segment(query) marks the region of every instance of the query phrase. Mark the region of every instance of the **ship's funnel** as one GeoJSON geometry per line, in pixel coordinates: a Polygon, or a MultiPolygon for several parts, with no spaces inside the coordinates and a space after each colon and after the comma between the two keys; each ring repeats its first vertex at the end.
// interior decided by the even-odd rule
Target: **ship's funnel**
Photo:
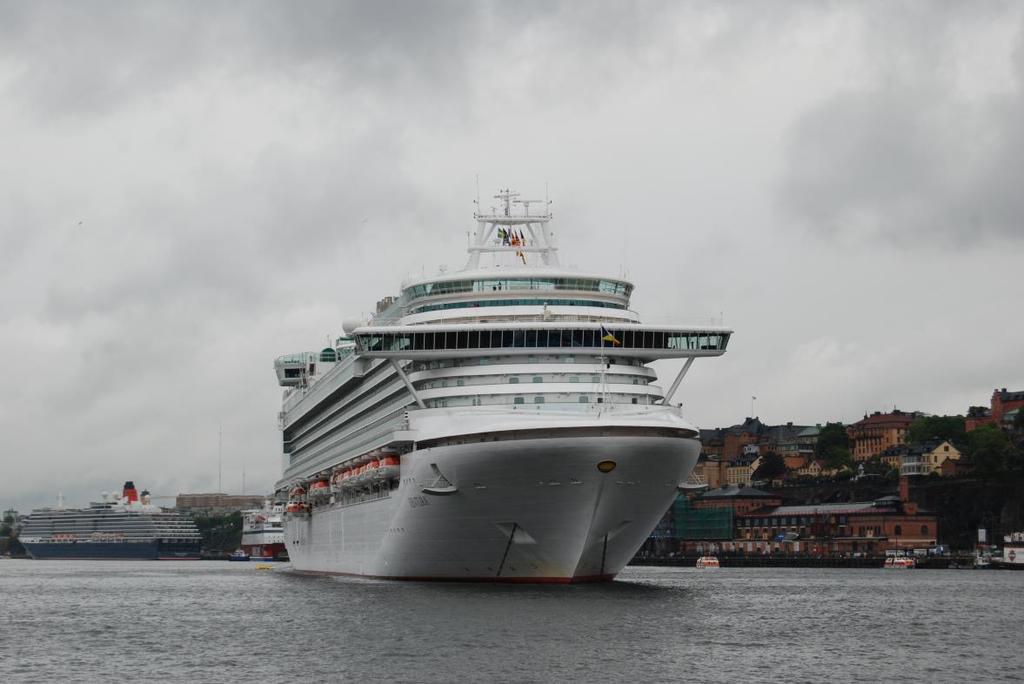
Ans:
{"type": "Polygon", "coordinates": [[[129,503],[138,502],[139,497],[133,481],[126,481],[123,490],[123,496],[127,501],[129,503]]]}

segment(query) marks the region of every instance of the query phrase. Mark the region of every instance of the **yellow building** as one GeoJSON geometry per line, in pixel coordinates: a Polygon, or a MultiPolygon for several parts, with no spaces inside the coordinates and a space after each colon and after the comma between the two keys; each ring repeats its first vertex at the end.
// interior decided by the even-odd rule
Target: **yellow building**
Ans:
{"type": "Polygon", "coordinates": [[[944,462],[949,459],[958,460],[962,457],[958,449],[947,440],[937,444],[931,443],[925,445],[925,450],[922,454],[922,460],[926,467],[929,473],[934,473],[941,474],[941,467],[944,462]]]}

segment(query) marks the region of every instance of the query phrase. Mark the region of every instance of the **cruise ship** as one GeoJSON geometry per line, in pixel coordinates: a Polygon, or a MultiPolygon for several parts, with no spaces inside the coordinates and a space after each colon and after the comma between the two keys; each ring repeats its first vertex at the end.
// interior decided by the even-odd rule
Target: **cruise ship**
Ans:
{"type": "Polygon", "coordinates": [[[279,420],[283,441],[283,474],[275,488],[285,507],[285,542],[294,570],[395,579],[568,583],[610,580],[628,563],[675,497],[700,453],[698,432],[671,400],[695,359],[723,355],[732,332],[720,326],[645,325],[630,307],[633,284],[624,278],[580,272],[561,266],[549,202],[520,199],[518,193],[503,189],[488,212],[478,204],[465,269],[404,282],[398,295],[381,298],[371,319],[343,321],[344,335],[323,350],[280,356],[274,363],[279,383],[285,387],[279,420]],[[684,360],[667,388],[660,386],[650,363],[661,358],[684,360]]]}
{"type": "Polygon", "coordinates": [[[19,539],[33,559],[119,560],[194,560],[200,558],[201,536],[194,522],[181,514],[153,505],[147,492],[138,493],[132,481],[124,484],[122,495],[104,493],[102,500],[82,509],[46,508],[33,511],[24,521],[19,539]]]}

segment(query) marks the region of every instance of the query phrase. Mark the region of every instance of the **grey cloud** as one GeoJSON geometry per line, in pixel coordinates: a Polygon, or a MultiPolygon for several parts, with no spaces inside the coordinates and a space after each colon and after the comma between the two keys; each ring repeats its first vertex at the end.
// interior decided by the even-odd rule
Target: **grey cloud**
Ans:
{"type": "Polygon", "coordinates": [[[785,173],[778,185],[780,205],[812,232],[827,237],[838,236],[849,239],[876,239],[895,244],[962,245],[993,240],[1024,240],[1024,194],[1019,192],[1019,180],[1024,172],[1024,75],[1020,55],[1024,45],[1024,22],[1017,33],[1013,89],[972,99],[958,91],[953,65],[945,53],[964,29],[947,16],[944,25],[923,32],[923,37],[873,55],[876,74],[867,85],[830,96],[802,116],[788,132],[785,173]]]}
{"type": "Polygon", "coordinates": [[[153,96],[210,72],[226,78],[244,79],[256,74],[287,79],[324,80],[332,87],[387,89],[397,87],[421,93],[442,84],[454,85],[464,80],[465,50],[477,37],[471,26],[479,10],[472,4],[451,2],[413,3],[388,0],[380,2],[157,2],[5,2],[0,5],[0,57],[7,60],[18,72],[9,92],[33,105],[36,113],[58,117],[106,112],[142,97],[153,96]]]}

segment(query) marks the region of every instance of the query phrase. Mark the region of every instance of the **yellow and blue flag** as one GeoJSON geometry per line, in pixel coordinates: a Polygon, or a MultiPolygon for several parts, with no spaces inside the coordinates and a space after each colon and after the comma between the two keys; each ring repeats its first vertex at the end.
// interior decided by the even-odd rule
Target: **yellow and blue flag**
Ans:
{"type": "Polygon", "coordinates": [[[602,323],[600,330],[601,332],[601,338],[603,342],[607,342],[615,346],[620,346],[621,342],[611,333],[605,328],[602,323]]]}

